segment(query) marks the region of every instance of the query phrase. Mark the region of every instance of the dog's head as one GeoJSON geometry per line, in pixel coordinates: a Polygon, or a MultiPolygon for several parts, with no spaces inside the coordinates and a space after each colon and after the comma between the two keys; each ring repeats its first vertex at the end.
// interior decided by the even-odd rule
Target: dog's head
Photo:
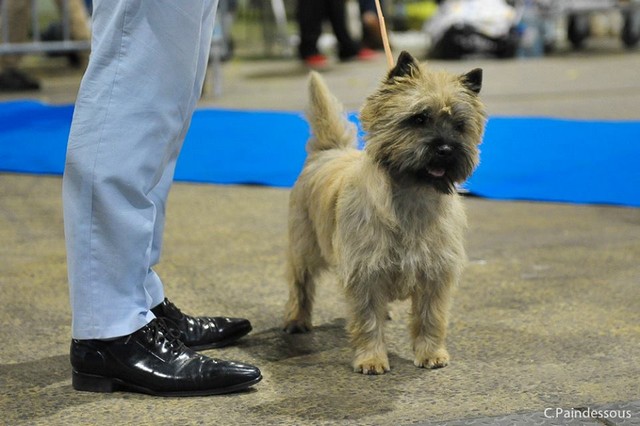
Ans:
{"type": "Polygon", "coordinates": [[[479,162],[478,146],[482,140],[486,119],[484,108],[478,96],[482,83],[482,69],[475,69],[463,75],[455,75],[445,72],[434,72],[421,65],[407,52],[402,52],[396,64],[376,92],[367,98],[361,112],[361,120],[367,135],[366,152],[388,172],[392,178],[402,183],[431,185],[441,193],[453,193],[456,183],[461,183],[469,177],[479,162]]]}

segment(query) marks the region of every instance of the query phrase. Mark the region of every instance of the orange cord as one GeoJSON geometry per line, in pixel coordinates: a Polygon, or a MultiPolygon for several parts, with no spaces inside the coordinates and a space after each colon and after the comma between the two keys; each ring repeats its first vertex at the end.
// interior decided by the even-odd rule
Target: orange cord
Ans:
{"type": "Polygon", "coordinates": [[[378,17],[380,24],[380,29],[384,48],[389,68],[391,70],[394,66],[394,60],[391,51],[390,47],[383,14],[381,6],[379,0],[375,0],[376,8],[378,17]]]}

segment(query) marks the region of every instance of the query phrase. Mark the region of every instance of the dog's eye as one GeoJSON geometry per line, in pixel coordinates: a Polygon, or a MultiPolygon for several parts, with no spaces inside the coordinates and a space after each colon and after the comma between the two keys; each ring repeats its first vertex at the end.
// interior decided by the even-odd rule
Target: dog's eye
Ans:
{"type": "Polygon", "coordinates": [[[428,111],[423,111],[423,112],[413,115],[410,119],[411,123],[417,126],[421,126],[427,123],[430,119],[430,112],[428,111]]]}
{"type": "Polygon", "coordinates": [[[462,120],[461,120],[454,122],[454,128],[457,132],[462,133],[466,130],[466,122],[462,120]]]}

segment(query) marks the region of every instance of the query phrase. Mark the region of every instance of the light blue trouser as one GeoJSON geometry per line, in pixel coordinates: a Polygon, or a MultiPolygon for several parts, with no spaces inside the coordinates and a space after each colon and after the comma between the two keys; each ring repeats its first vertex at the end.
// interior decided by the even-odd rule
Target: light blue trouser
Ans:
{"type": "Polygon", "coordinates": [[[94,0],[92,32],[92,54],[78,94],[69,140],[63,184],[63,204],[72,319],[72,337],[76,339],[110,338],[129,334],[141,328],[155,317],[149,310],[164,300],[163,283],[152,268],[159,260],[162,243],[166,201],[173,178],[176,161],[203,85],[218,0],[94,0]]]}

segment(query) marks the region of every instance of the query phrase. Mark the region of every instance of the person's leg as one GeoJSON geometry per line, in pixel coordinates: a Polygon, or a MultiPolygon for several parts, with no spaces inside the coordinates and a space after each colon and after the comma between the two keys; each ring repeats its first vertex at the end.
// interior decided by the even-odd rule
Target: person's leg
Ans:
{"type": "MultiPolygon", "coordinates": [[[[71,39],[76,40],[90,40],[91,36],[89,22],[89,13],[83,0],[68,0],[68,13],[71,39]]],[[[63,0],[55,0],[59,10],[63,12],[63,0]]]]}
{"type": "MultiPolygon", "coordinates": [[[[358,0],[360,13],[368,12],[372,12],[376,13],[376,11],[375,0],[358,0]]],[[[382,4],[382,1],[379,2],[382,4]]]]}
{"type": "MultiPolygon", "coordinates": [[[[70,291],[73,316],[72,336],[76,339],[103,339],[130,334],[155,318],[150,309],[161,296],[161,280],[147,278],[152,270],[154,233],[161,229],[164,198],[154,193],[157,186],[162,180],[167,167],[172,168],[197,99],[193,92],[202,85],[202,48],[200,43],[212,34],[212,10],[203,29],[204,6],[202,0],[140,2],[135,0],[98,0],[94,2],[92,55],[78,96],[69,140],[63,186],[63,194],[70,291]],[[155,223],[160,215],[161,222],[158,230],[155,223]]],[[[215,2],[203,2],[214,8],[215,2]]]]}
{"type": "MultiPolygon", "coordinates": [[[[190,114],[183,126],[178,137],[178,141],[173,148],[163,174],[158,182],[148,195],[156,207],[156,216],[150,255],[150,267],[144,285],[147,292],[151,298],[151,307],[155,307],[162,303],[165,297],[161,280],[152,268],[159,263],[162,249],[167,199],[173,180],[177,159],[191,122],[192,114],[190,114]]],[[[196,69],[196,73],[189,103],[189,109],[193,111],[201,95],[207,68],[215,18],[218,1],[210,1],[203,15],[196,69]]]]}
{"type": "MultiPolygon", "coordinates": [[[[8,41],[12,43],[20,43],[27,42],[29,38],[29,30],[31,26],[31,3],[23,0],[3,0],[7,3],[5,7],[7,15],[7,29],[8,41]]],[[[13,55],[0,55],[0,66],[3,68],[14,68],[18,66],[21,59],[22,55],[13,55]]],[[[3,31],[5,30],[0,26],[3,31]]]]}
{"type": "Polygon", "coordinates": [[[322,32],[322,25],[325,14],[325,0],[298,0],[297,5],[297,17],[299,28],[299,34],[300,38],[299,51],[300,58],[303,59],[318,54],[317,42],[322,32]]]}
{"type": "Polygon", "coordinates": [[[164,203],[169,189],[174,165],[200,91],[204,69],[202,43],[210,44],[216,0],[157,0],[150,2],[135,0],[96,0],[94,6],[94,32],[90,62],[81,86],[71,129],[63,187],[64,214],[73,320],[70,354],[73,388],[80,391],[105,392],[124,390],[163,396],[199,396],[240,391],[258,383],[262,377],[259,369],[250,365],[213,359],[197,353],[187,347],[171,326],[171,318],[157,318],[151,309],[158,292],[162,295],[162,282],[149,279],[152,263],[157,262],[162,238],[153,234],[162,231],[164,203]]]}
{"type": "Polygon", "coordinates": [[[327,7],[327,11],[332,28],[338,42],[338,52],[340,59],[347,59],[357,55],[360,47],[352,38],[347,27],[346,14],[346,6],[344,0],[328,0],[327,7]]]}
{"type": "MultiPolygon", "coordinates": [[[[5,7],[7,28],[3,28],[0,24],[0,31],[7,33],[8,41],[12,43],[23,43],[29,41],[29,30],[31,26],[31,3],[23,0],[4,0],[6,3],[5,7]]],[[[0,91],[13,91],[36,90],[40,88],[40,84],[37,80],[20,70],[21,54],[11,54],[7,55],[0,55],[0,91]]]]}
{"type": "MultiPolygon", "coordinates": [[[[362,29],[362,44],[372,49],[382,49],[383,45],[379,19],[378,18],[375,0],[359,0],[359,5],[362,29]]],[[[380,2],[382,6],[382,0],[380,2]]]]}

